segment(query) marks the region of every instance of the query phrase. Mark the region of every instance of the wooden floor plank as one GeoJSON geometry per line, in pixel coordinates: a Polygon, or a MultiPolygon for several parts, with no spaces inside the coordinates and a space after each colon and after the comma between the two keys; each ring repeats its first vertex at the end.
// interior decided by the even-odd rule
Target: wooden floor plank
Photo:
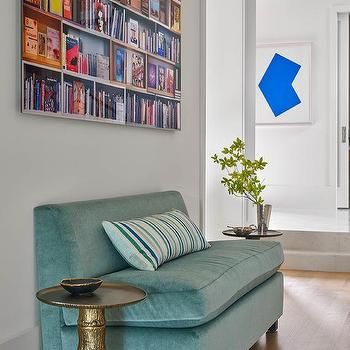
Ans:
{"type": "Polygon", "coordinates": [[[346,273],[332,273],[297,271],[282,271],[285,277],[285,298],[284,313],[279,322],[279,330],[277,333],[264,335],[250,350],[350,350],[350,274],[346,273]]]}

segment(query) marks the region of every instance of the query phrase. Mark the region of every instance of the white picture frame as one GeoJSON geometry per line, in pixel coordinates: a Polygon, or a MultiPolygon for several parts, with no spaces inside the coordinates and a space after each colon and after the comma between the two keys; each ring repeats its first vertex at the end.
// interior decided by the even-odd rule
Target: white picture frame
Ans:
{"type": "Polygon", "coordinates": [[[311,124],[311,60],[312,46],[311,42],[289,42],[287,43],[261,43],[257,45],[256,70],[256,124],[261,125],[265,124],[269,125],[284,124],[311,124]],[[285,58],[292,61],[301,66],[299,71],[292,84],[300,100],[300,103],[281,114],[276,117],[260,88],[259,85],[275,54],[279,54],[285,58]]]}

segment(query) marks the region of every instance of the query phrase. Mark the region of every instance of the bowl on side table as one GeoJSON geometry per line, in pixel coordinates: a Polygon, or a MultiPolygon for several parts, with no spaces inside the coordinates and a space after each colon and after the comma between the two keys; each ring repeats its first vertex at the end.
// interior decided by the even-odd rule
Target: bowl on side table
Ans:
{"type": "Polygon", "coordinates": [[[95,291],[101,286],[103,282],[101,279],[95,278],[72,278],[70,279],[63,279],[60,284],[63,288],[71,294],[74,295],[78,295],[91,294],[95,291]]]}

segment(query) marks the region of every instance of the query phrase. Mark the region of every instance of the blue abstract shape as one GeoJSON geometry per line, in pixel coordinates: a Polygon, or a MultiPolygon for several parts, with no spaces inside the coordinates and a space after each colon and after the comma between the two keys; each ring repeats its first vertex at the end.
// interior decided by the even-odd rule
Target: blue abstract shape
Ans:
{"type": "Polygon", "coordinates": [[[302,66],[276,53],[273,58],[264,75],[259,84],[259,87],[267,102],[275,116],[277,117],[301,103],[301,101],[292,85],[292,84],[302,66]]]}

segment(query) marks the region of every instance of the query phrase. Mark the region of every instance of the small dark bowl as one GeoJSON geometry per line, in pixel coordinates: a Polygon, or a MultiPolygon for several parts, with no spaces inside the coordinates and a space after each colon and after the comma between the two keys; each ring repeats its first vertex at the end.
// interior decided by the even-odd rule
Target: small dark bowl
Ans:
{"type": "Polygon", "coordinates": [[[229,226],[235,234],[239,235],[246,236],[256,231],[257,230],[255,225],[251,225],[247,227],[233,227],[229,226]]]}
{"type": "Polygon", "coordinates": [[[67,291],[73,295],[77,295],[90,294],[97,290],[101,285],[104,282],[100,279],[94,278],[89,278],[85,279],[81,278],[75,278],[71,279],[65,279],[61,281],[60,285],[67,291]]]}

